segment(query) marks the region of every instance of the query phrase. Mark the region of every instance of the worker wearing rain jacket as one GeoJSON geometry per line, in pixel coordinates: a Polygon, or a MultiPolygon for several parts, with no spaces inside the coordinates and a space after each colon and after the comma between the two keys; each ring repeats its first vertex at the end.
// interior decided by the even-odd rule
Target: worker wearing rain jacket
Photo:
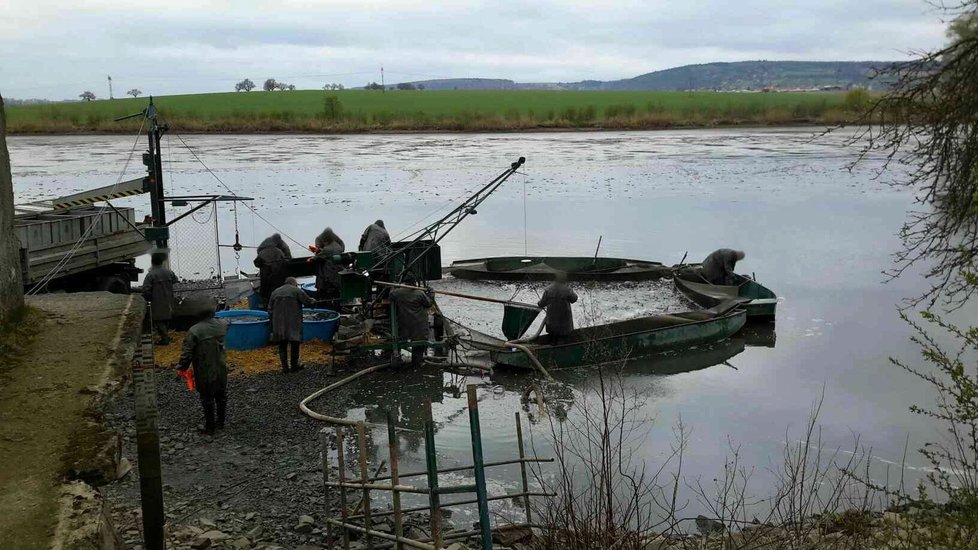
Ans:
{"type": "Polygon", "coordinates": [[[257,253],[260,254],[265,248],[274,247],[282,251],[286,259],[292,259],[291,251],[287,243],[286,244],[279,233],[275,233],[261,242],[257,248],[257,253]]]}
{"type": "Polygon", "coordinates": [[[314,305],[315,301],[299,288],[295,278],[289,277],[282,286],[278,288],[272,293],[268,302],[268,310],[271,323],[271,342],[278,342],[280,359],[283,372],[296,371],[303,369],[299,362],[300,347],[303,337],[303,322],[302,307],[314,305]],[[289,357],[289,348],[292,349],[289,357]],[[291,366],[289,361],[291,357],[291,366]]]}
{"type": "Polygon", "coordinates": [[[283,285],[287,277],[287,258],[281,249],[275,246],[268,246],[259,250],[258,255],[254,261],[254,265],[259,268],[260,293],[262,300],[267,308],[269,299],[273,291],[283,285]]]}
{"type": "Polygon", "coordinates": [[[322,249],[326,244],[334,242],[338,243],[341,248],[345,249],[345,244],[343,240],[339,238],[331,228],[332,227],[327,227],[315,238],[315,247],[318,249],[322,249]]]}
{"type": "Polygon", "coordinates": [[[567,284],[568,279],[566,273],[558,272],[555,276],[555,280],[544,292],[538,303],[538,307],[546,309],[546,314],[544,322],[547,332],[551,337],[551,343],[556,344],[574,331],[574,323],[571,305],[578,300],[578,296],[567,284]]]}
{"type": "Polygon", "coordinates": [[[310,260],[316,264],[316,278],[317,300],[327,302],[327,306],[336,307],[335,302],[339,299],[341,265],[333,261],[334,256],[342,254],[345,250],[344,242],[329,228],[326,229],[316,240],[316,253],[310,260]]]}
{"type": "Polygon", "coordinates": [[[152,266],[144,279],[142,287],[142,294],[145,300],[151,303],[153,325],[160,338],[158,344],[163,345],[169,344],[171,340],[168,334],[168,325],[173,316],[174,298],[174,284],[178,282],[177,276],[169,269],[163,266],[168,255],[158,252],[152,254],[151,260],[152,266]]]}
{"type": "Polygon", "coordinates": [[[215,430],[224,428],[226,416],[227,392],[227,372],[225,352],[225,337],[227,330],[227,325],[214,317],[214,308],[208,308],[201,316],[201,320],[190,328],[184,340],[182,353],[179,362],[179,370],[184,371],[192,366],[194,370],[194,381],[201,400],[204,416],[204,426],[199,432],[204,435],[213,435],[215,430]]]}
{"type": "Polygon", "coordinates": [[[362,235],[359,246],[359,251],[374,251],[390,245],[391,241],[389,234],[386,229],[383,220],[377,220],[366,228],[362,235]]]}
{"type": "Polygon", "coordinates": [[[702,273],[705,279],[713,284],[720,285],[731,285],[736,284],[735,267],[737,262],[745,258],[745,253],[741,251],[723,248],[712,252],[702,263],[702,273]]]}
{"type": "MultiPolygon", "coordinates": [[[[429,322],[428,311],[434,304],[431,292],[419,289],[396,288],[390,292],[390,300],[395,305],[398,335],[399,340],[416,341],[428,341],[429,322]]],[[[426,349],[425,345],[411,347],[412,359],[412,366],[419,367],[423,365],[426,349]]],[[[409,279],[404,283],[413,285],[416,281],[409,279]]]]}

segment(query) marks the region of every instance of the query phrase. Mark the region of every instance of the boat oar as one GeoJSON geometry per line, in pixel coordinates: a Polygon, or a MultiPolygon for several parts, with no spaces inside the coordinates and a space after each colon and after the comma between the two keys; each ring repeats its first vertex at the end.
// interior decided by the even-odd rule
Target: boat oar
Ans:
{"type": "Polygon", "coordinates": [[[598,241],[593,260],[592,265],[596,265],[596,262],[600,248],[602,242],[603,236],[604,235],[599,235],[599,241],[598,241]]]}

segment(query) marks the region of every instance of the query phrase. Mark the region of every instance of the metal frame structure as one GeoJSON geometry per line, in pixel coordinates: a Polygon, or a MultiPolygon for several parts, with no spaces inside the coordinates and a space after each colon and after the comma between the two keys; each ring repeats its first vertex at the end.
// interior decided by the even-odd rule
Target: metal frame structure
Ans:
{"type": "Polygon", "coordinates": [[[355,427],[359,457],[359,481],[347,479],[345,445],[346,433],[343,427],[335,428],[338,478],[335,482],[329,479],[329,446],[327,429],[321,431],[323,483],[326,498],[327,546],[332,550],[340,537],[344,550],[350,550],[351,530],[365,535],[367,549],[394,548],[401,550],[406,547],[428,550],[442,550],[445,541],[478,536],[482,550],[489,550],[493,548],[488,501],[517,498],[523,499],[526,516],[525,524],[509,525],[508,529],[533,526],[529,497],[554,497],[553,493],[531,492],[528,483],[527,464],[553,462],[553,459],[527,458],[524,451],[520,413],[515,413],[519,459],[486,463],[483,456],[476,386],[471,384],[466,386],[473,457],[473,465],[439,469],[435,444],[435,427],[430,400],[425,402],[424,430],[426,469],[420,472],[400,473],[398,444],[392,413],[387,413],[387,427],[390,475],[370,477],[367,463],[366,424],[360,420],[355,427]],[[489,468],[519,463],[521,470],[522,492],[491,497],[487,495],[485,469],[489,468]],[[443,532],[441,509],[476,504],[479,511],[479,530],[443,532]],[[416,540],[404,536],[403,514],[429,511],[431,536],[416,540]],[[474,470],[475,484],[440,487],[438,474],[474,470]],[[392,493],[393,510],[377,511],[371,509],[370,493],[378,490],[392,493]],[[404,509],[401,504],[401,493],[428,495],[429,505],[404,509]],[[393,534],[372,528],[377,517],[393,515],[393,534]],[[339,490],[340,519],[332,517],[330,505],[333,489],[339,490]],[[362,492],[359,506],[363,511],[350,510],[348,496],[350,490],[362,492]],[[442,495],[475,493],[475,498],[451,502],[441,502],[442,495]],[[427,487],[419,487],[402,484],[404,478],[426,477],[427,487]],[[334,536],[333,527],[340,528],[339,538],[334,536]],[[374,539],[380,539],[381,544],[374,546],[374,539]]]}

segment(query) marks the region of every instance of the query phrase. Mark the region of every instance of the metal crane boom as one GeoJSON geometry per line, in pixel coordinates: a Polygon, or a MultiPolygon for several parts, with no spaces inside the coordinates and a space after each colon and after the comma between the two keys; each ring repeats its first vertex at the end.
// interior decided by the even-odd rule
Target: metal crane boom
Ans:
{"type": "Polygon", "coordinates": [[[375,262],[370,271],[385,269],[393,260],[403,255],[408,251],[412,251],[412,259],[404,264],[399,273],[390,275],[395,275],[395,280],[401,280],[404,274],[409,272],[416,263],[424,257],[426,251],[436,245],[469,215],[476,213],[476,208],[494,192],[525,163],[525,157],[520,157],[517,161],[512,163],[508,169],[481,188],[461,204],[439,220],[409,235],[405,240],[410,240],[408,245],[389,252],[375,262]],[[425,248],[416,253],[414,252],[415,246],[423,242],[425,248]]]}

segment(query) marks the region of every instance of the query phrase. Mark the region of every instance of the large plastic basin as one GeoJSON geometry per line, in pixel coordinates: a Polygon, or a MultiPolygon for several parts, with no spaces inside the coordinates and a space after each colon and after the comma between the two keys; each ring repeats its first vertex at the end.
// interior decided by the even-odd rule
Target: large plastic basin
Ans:
{"type": "Polygon", "coordinates": [[[329,315],[329,318],[324,320],[303,320],[303,341],[306,342],[316,339],[326,342],[331,342],[337,330],[339,322],[340,316],[336,311],[325,309],[304,309],[303,313],[321,313],[329,315]]]}
{"type": "Polygon", "coordinates": [[[300,289],[310,297],[317,299],[317,294],[315,282],[306,282],[300,284],[300,289]]]}
{"type": "Polygon", "coordinates": [[[256,310],[228,310],[216,312],[216,317],[230,322],[225,340],[225,348],[233,350],[249,350],[258,349],[268,345],[270,336],[270,323],[267,312],[256,310]],[[259,317],[263,320],[234,320],[243,317],[259,317]]]}

